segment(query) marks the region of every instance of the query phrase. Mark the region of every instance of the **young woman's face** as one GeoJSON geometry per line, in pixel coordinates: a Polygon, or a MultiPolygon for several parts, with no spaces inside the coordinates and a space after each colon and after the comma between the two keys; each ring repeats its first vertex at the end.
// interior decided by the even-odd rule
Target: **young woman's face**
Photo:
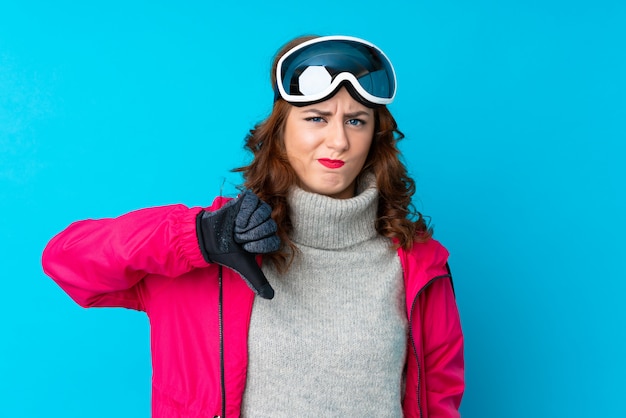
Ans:
{"type": "Polygon", "coordinates": [[[374,111],[353,99],[345,88],[341,88],[337,94],[323,102],[302,107],[292,107],[286,121],[284,140],[288,160],[298,177],[299,185],[303,190],[342,199],[354,197],[355,191],[355,180],[363,167],[373,139],[375,122],[374,111]]]}

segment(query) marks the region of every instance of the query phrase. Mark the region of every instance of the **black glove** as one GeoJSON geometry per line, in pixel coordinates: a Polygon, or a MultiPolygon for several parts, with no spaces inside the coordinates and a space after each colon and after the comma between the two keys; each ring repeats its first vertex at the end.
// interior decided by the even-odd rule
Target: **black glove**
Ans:
{"type": "Polygon", "coordinates": [[[205,260],[210,263],[216,263],[233,269],[241,276],[255,293],[266,299],[273,299],[274,291],[255,260],[255,254],[272,252],[280,249],[280,240],[276,234],[277,226],[271,217],[271,208],[267,203],[263,202],[249,189],[245,192],[216,211],[201,211],[196,218],[196,227],[200,249],[205,260]]]}

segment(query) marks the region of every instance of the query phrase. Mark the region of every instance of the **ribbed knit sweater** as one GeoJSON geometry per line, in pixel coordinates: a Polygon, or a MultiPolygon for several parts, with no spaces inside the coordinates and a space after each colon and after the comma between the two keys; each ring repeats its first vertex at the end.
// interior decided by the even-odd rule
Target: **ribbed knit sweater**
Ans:
{"type": "Polygon", "coordinates": [[[352,199],[335,199],[294,188],[289,197],[290,213],[294,227],[292,238],[300,251],[286,274],[280,275],[270,264],[262,267],[275,292],[274,300],[256,299],[251,318],[248,343],[249,355],[248,374],[242,409],[242,417],[401,417],[402,375],[406,355],[407,321],[403,309],[404,292],[401,265],[396,251],[391,248],[389,240],[377,234],[374,225],[377,211],[378,193],[371,177],[366,188],[352,199]]]}

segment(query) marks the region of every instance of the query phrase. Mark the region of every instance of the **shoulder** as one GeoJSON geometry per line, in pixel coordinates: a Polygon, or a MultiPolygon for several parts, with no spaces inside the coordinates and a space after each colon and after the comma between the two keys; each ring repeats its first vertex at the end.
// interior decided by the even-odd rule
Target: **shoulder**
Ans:
{"type": "Polygon", "coordinates": [[[212,204],[207,208],[206,209],[210,211],[214,211],[219,209],[225,205],[227,203],[233,199],[233,198],[229,197],[219,196],[214,199],[214,200],[212,204]]]}
{"type": "Polygon", "coordinates": [[[426,267],[431,265],[436,266],[444,266],[447,262],[449,254],[448,250],[438,241],[431,238],[424,242],[415,242],[410,250],[398,249],[399,255],[403,263],[408,263],[419,266],[426,267]]]}
{"type": "Polygon", "coordinates": [[[415,242],[410,250],[398,249],[398,253],[402,266],[407,286],[407,288],[419,287],[423,286],[431,280],[438,277],[448,274],[447,264],[449,252],[439,241],[432,239],[422,242],[415,242]]]}

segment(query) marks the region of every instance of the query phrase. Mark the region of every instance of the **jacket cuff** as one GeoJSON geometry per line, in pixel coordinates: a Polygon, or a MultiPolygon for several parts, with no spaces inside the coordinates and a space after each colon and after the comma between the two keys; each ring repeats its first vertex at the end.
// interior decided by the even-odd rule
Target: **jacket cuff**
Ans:
{"type": "Polygon", "coordinates": [[[196,227],[196,217],[202,209],[201,207],[187,209],[175,222],[175,233],[177,237],[177,251],[182,259],[187,260],[191,267],[196,268],[203,268],[208,266],[208,264],[204,259],[200,250],[196,227]]]}

